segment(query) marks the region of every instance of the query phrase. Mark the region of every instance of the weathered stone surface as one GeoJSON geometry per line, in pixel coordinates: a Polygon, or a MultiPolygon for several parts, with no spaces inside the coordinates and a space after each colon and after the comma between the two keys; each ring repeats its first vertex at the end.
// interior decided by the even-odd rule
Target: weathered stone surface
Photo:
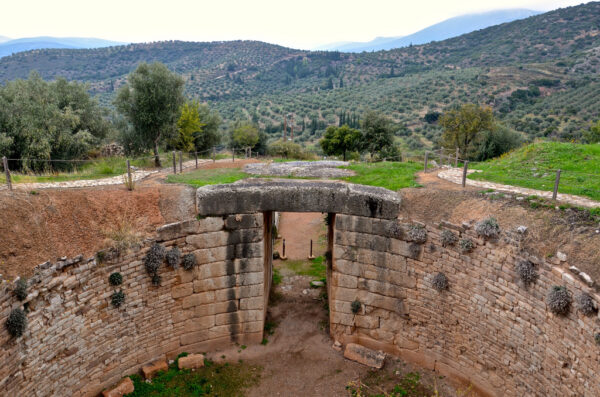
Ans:
{"type": "Polygon", "coordinates": [[[115,387],[108,389],[102,392],[103,397],[120,397],[130,393],[134,393],[134,385],[132,381],[129,377],[125,377],[115,387]]]}
{"type": "Polygon", "coordinates": [[[197,190],[197,198],[198,212],[203,215],[220,215],[274,211],[301,212],[321,212],[338,213],[378,218],[395,219],[398,215],[400,204],[400,196],[396,193],[382,188],[327,181],[277,180],[263,180],[249,179],[231,184],[203,186],[197,190]]]}
{"type": "Polygon", "coordinates": [[[166,361],[162,360],[158,360],[143,366],[142,368],[142,372],[144,376],[145,379],[150,379],[156,375],[159,371],[164,371],[168,370],[168,366],[166,361]]]}
{"type": "Polygon", "coordinates": [[[378,351],[372,350],[357,344],[349,343],[346,347],[344,351],[344,357],[350,360],[358,362],[362,364],[370,367],[379,369],[383,367],[385,359],[385,353],[378,351]]]}
{"type": "Polygon", "coordinates": [[[158,236],[158,240],[161,241],[171,240],[193,234],[211,232],[215,232],[223,229],[224,223],[223,219],[220,217],[208,217],[203,219],[192,219],[180,222],[173,223],[161,226],[157,230],[158,236]]]}
{"type": "Polygon", "coordinates": [[[178,369],[195,369],[199,368],[204,367],[204,363],[205,357],[203,354],[190,354],[187,356],[178,358],[178,369]]]}

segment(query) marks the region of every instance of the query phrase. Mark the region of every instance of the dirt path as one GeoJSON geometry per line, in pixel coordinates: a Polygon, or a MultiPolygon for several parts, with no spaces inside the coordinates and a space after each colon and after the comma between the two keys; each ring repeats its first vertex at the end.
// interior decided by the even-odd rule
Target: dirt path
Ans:
{"type": "Polygon", "coordinates": [[[246,392],[247,397],[282,396],[349,396],[346,386],[352,381],[371,378],[377,376],[377,387],[390,390],[408,372],[419,372],[425,385],[437,385],[440,395],[446,397],[456,396],[455,389],[433,372],[420,369],[400,360],[388,359],[383,370],[372,371],[367,367],[344,358],[342,353],[333,349],[327,326],[328,316],[322,300],[320,289],[310,289],[308,285],[311,278],[304,276],[284,277],[282,284],[276,287],[277,301],[269,304],[268,321],[276,325],[273,334],[267,337],[268,341],[267,345],[240,346],[212,353],[208,357],[218,362],[236,362],[240,360],[263,367],[260,383],[246,392]],[[307,295],[302,292],[308,290],[307,295]]]}
{"type": "Polygon", "coordinates": [[[326,227],[324,223],[324,214],[320,213],[301,213],[288,212],[280,214],[279,235],[283,238],[278,240],[274,248],[282,254],[282,243],[284,238],[286,242],[286,255],[289,260],[302,260],[308,258],[310,251],[310,240],[313,239],[313,255],[316,257],[324,254],[326,250],[326,241],[322,238],[326,233],[326,227]]]}
{"type": "MultiPolygon", "coordinates": [[[[482,189],[492,189],[504,192],[515,193],[526,196],[536,195],[537,196],[552,199],[552,192],[514,186],[484,181],[473,180],[466,178],[466,185],[482,189]]],[[[589,208],[600,207],[600,202],[596,201],[580,196],[558,193],[557,198],[558,201],[565,202],[576,206],[589,207],[589,208]]],[[[435,173],[439,176],[437,177],[457,185],[461,185],[463,170],[458,168],[445,168],[435,173]]],[[[471,170],[467,172],[470,174],[477,171],[471,170]]]]}

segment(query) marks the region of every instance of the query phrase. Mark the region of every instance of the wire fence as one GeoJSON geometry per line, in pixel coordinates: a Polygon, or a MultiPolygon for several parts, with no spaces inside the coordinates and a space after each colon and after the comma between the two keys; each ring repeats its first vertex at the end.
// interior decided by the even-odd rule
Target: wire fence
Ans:
{"type": "MultiPolygon", "coordinates": [[[[150,155],[129,158],[121,156],[93,159],[65,159],[3,158],[0,164],[0,183],[12,190],[14,183],[31,182],[54,182],[87,179],[97,179],[125,175],[131,178],[131,174],[137,171],[156,170],[159,163],[161,170],[174,173],[182,173],[184,169],[198,168],[201,160],[225,160],[229,158],[233,161],[250,158],[288,159],[282,156],[268,156],[248,148],[226,148],[222,146],[203,150],[187,152],[179,151],[161,152],[158,156],[150,155]],[[26,171],[12,171],[23,169],[26,171]]],[[[505,167],[496,167],[493,172],[502,174],[498,183],[540,190],[552,191],[552,198],[557,199],[558,192],[584,196],[600,200],[600,174],[586,172],[536,167],[533,177],[525,167],[517,171],[513,168],[505,167]]],[[[391,162],[409,162],[422,163],[424,171],[428,172],[445,167],[460,168],[462,172],[462,186],[466,187],[471,161],[460,157],[459,149],[442,148],[437,150],[427,151],[422,155],[407,155],[403,153],[386,157],[362,157],[358,161],[362,163],[391,162]]],[[[472,179],[480,179],[475,175],[472,179]]]]}

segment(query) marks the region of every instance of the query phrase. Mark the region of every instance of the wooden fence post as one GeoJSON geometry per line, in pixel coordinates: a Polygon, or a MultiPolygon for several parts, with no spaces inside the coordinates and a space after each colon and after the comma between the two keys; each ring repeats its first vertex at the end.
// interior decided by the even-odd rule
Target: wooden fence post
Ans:
{"type": "Polygon", "coordinates": [[[427,172],[428,162],[428,151],[425,152],[424,163],[424,171],[427,172]]]}
{"type": "Polygon", "coordinates": [[[172,152],[172,156],[173,168],[174,174],[177,174],[176,159],[176,155],[175,151],[172,152]]]}
{"type": "Polygon", "coordinates": [[[212,156],[213,164],[216,160],[215,147],[213,147],[212,150],[212,156]]]}
{"type": "Polygon", "coordinates": [[[133,186],[132,174],[131,171],[130,161],[128,158],[126,162],[127,168],[127,179],[128,177],[127,184],[128,188],[132,189],[129,187],[133,186]]]}
{"type": "Polygon", "coordinates": [[[235,162],[235,148],[233,148],[232,151],[232,162],[235,162]]]}
{"type": "Polygon", "coordinates": [[[6,181],[9,190],[12,190],[12,185],[10,172],[8,166],[8,161],[6,157],[4,156],[2,160],[3,160],[3,166],[5,171],[6,181]]]}
{"type": "Polygon", "coordinates": [[[182,151],[179,151],[179,163],[180,173],[182,173],[182,151]]]}
{"type": "Polygon", "coordinates": [[[466,185],[466,181],[468,165],[469,162],[465,160],[463,169],[462,182],[462,187],[464,188],[466,185]]]}
{"type": "Polygon", "coordinates": [[[456,149],[455,161],[455,165],[454,165],[456,169],[458,166],[459,150],[458,146],[456,149]]]}
{"type": "Polygon", "coordinates": [[[556,175],[554,187],[553,192],[552,199],[555,200],[557,199],[558,190],[560,181],[561,171],[559,168],[556,173],[556,175]]]}
{"type": "Polygon", "coordinates": [[[198,166],[198,154],[195,150],[194,155],[195,153],[195,167],[197,170],[198,166]]]}

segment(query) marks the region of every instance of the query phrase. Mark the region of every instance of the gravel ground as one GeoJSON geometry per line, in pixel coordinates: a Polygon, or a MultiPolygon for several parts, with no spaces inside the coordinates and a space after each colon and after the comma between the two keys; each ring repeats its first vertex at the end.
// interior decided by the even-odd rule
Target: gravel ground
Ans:
{"type": "Polygon", "coordinates": [[[337,178],[355,175],[353,171],[339,168],[350,164],[348,162],[338,161],[316,161],[312,162],[306,161],[292,161],[294,162],[276,163],[263,163],[249,164],[243,167],[243,171],[249,174],[257,175],[280,176],[312,177],[319,178],[337,178]]]}

